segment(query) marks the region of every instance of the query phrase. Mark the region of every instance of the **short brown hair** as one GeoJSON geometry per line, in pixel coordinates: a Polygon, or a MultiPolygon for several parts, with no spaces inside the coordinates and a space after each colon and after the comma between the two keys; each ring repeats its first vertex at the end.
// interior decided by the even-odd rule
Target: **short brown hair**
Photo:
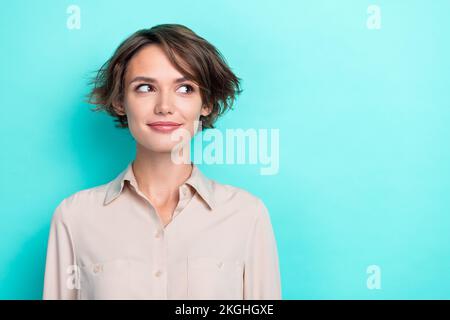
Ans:
{"type": "Polygon", "coordinates": [[[127,116],[117,113],[116,102],[123,103],[124,93],[124,79],[128,63],[133,56],[143,47],[150,44],[157,44],[161,46],[171,63],[188,79],[198,84],[200,89],[203,104],[212,107],[211,113],[207,116],[200,116],[202,129],[214,128],[214,124],[218,117],[233,106],[236,96],[242,92],[240,88],[240,80],[231,70],[222,54],[210,43],[185,26],[178,24],[160,24],[148,29],[140,29],[123,41],[115,51],[111,58],[107,60],[92,79],[89,84],[94,86],[87,96],[87,102],[97,106],[91,111],[105,111],[115,118],[117,128],[128,128],[127,116]]]}

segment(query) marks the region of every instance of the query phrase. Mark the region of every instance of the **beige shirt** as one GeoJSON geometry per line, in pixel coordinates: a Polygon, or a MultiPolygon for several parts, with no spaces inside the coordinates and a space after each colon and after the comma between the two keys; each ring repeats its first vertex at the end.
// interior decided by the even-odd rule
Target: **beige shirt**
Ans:
{"type": "Polygon", "coordinates": [[[165,226],[148,199],[139,189],[130,162],[125,170],[109,183],[80,191],[61,201],[53,215],[48,242],[43,298],[48,299],[281,299],[281,289],[277,247],[267,208],[260,199],[246,191],[229,185],[220,184],[205,177],[194,163],[191,175],[179,189],[179,201],[170,222],[165,226]]]}

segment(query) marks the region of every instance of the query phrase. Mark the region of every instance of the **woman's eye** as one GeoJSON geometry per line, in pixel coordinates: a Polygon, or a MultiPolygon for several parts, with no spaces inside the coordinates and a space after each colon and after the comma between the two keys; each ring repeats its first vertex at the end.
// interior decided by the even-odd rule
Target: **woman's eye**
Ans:
{"type": "MultiPolygon", "coordinates": [[[[142,84],[138,86],[137,86],[135,90],[138,92],[145,93],[150,92],[155,90],[155,89],[152,85],[146,84],[142,84]]],[[[193,86],[189,85],[181,85],[177,90],[177,92],[179,92],[187,94],[193,92],[194,90],[193,86]]]]}
{"type": "Polygon", "coordinates": [[[143,85],[139,85],[136,89],[136,91],[141,92],[151,92],[149,91],[153,89],[154,88],[150,85],[146,84],[141,84],[143,85]]]}
{"type": "Polygon", "coordinates": [[[194,88],[190,85],[182,85],[182,87],[181,85],[177,91],[179,92],[180,89],[184,89],[182,91],[182,93],[190,93],[194,91],[194,88]]]}

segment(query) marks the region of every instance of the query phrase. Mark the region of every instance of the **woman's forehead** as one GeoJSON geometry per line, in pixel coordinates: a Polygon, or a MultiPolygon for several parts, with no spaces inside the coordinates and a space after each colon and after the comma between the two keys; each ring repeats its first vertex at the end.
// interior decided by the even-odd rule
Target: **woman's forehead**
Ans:
{"type": "MultiPolygon", "coordinates": [[[[136,77],[145,77],[154,79],[158,82],[175,82],[184,77],[187,81],[188,76],[180,72],[171,62],[164,51],[158,45],[149,45],[139,50],[130,60],[127,67],[125,79],[130,82],[136,77]]],[[[189,69],[185,65],[184,63],[183,68],[189,69]]]]}

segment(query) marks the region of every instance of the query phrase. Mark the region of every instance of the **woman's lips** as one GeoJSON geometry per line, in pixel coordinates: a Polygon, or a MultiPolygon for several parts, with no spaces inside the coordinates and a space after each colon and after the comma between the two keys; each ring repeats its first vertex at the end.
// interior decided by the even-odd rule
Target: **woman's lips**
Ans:
{"type": "Polygon", "coordinates": [[[155,122],[148,124],[148,126],[155,131],[163,133],[169,133],[181,127],[181,124],[173,122],[155,122]]]}

